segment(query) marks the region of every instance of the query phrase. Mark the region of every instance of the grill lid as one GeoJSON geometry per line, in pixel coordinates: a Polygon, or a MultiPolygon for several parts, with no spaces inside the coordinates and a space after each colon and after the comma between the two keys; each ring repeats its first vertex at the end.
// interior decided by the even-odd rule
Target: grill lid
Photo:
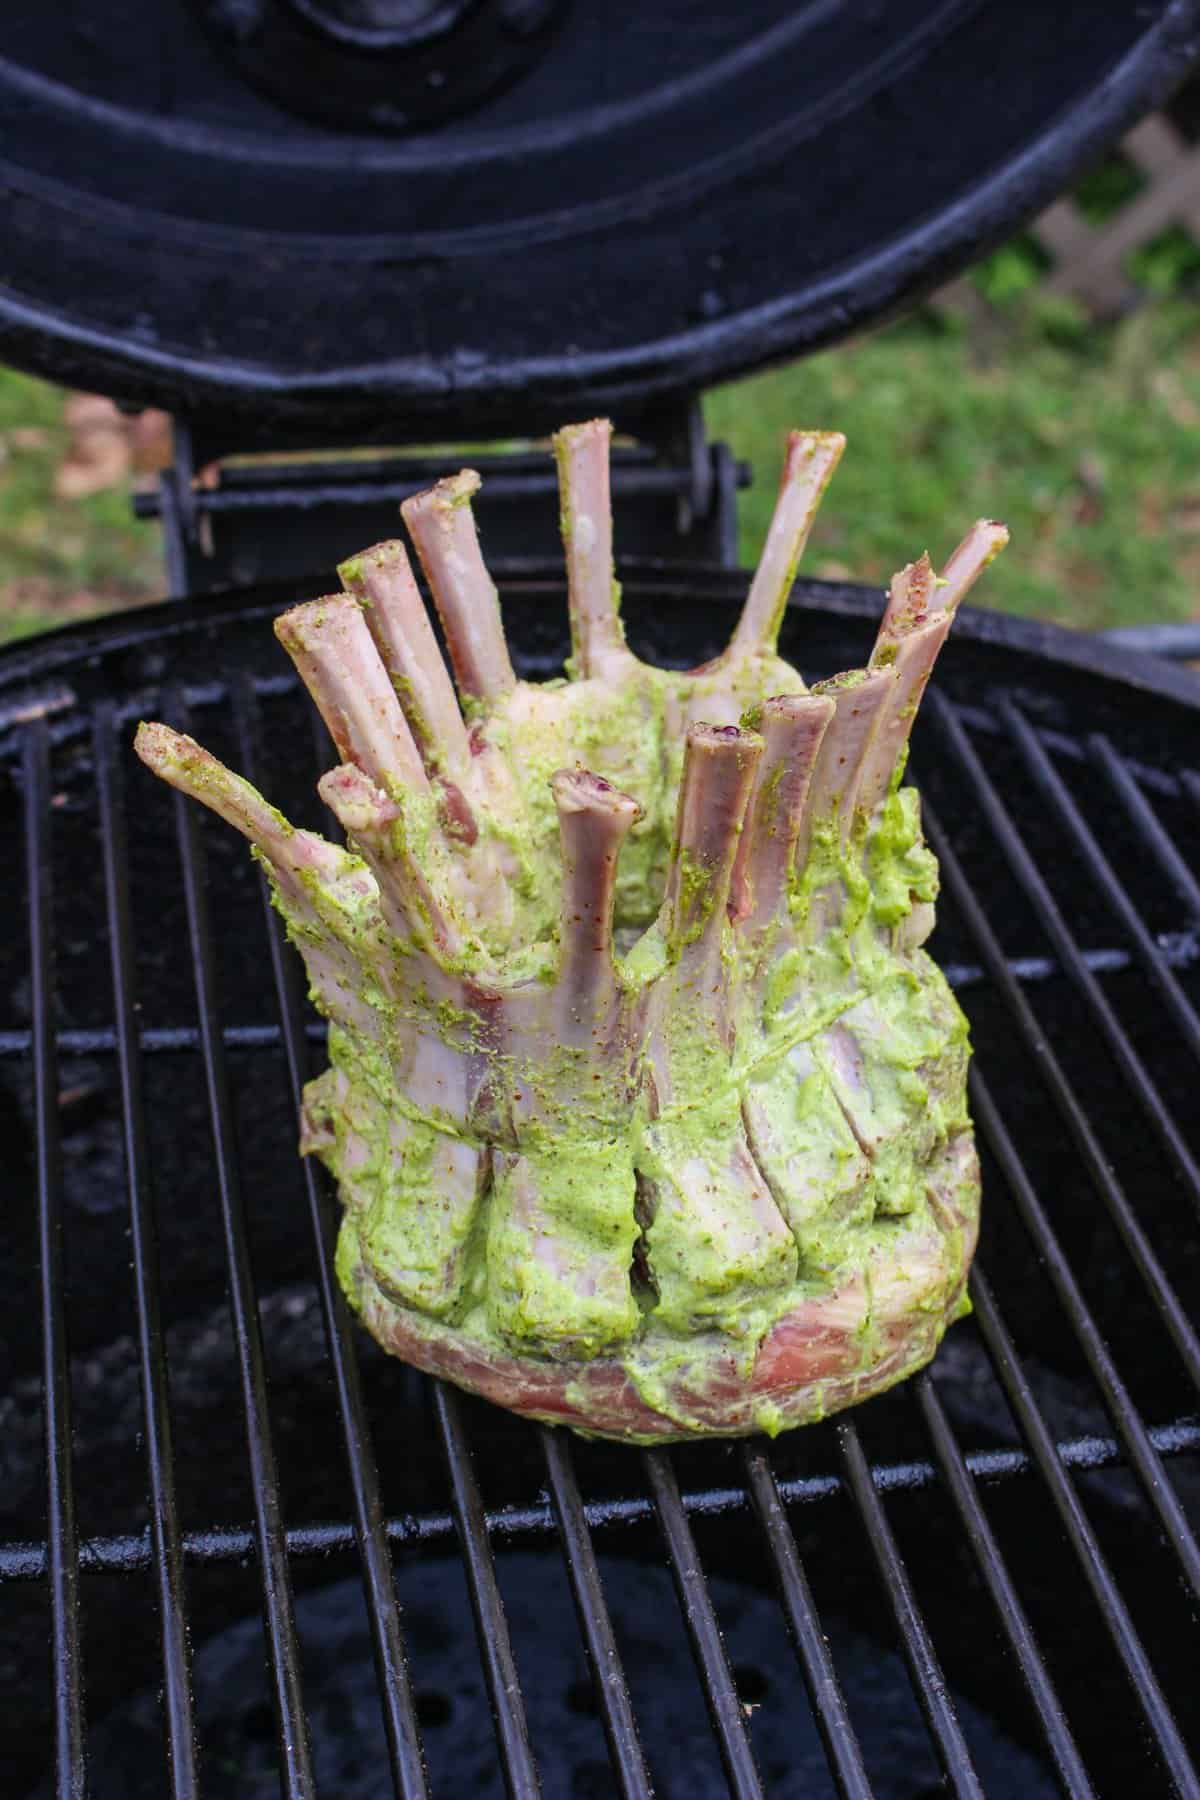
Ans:
{"type": "Polygon", "coordinates": [[[684,0],[594,8],[502,0],[450,5],[391,0],[168,0],[132,28],[125,0],[94,0],[70,31],[39,0],[10,0],[0,75],[0,194],[6,254],[0,297],[0,356],[59,378],[195,415],[241,415],[248,438],[291,430],[385,435],[543,428],[572,413],[606,409],[635,429],[656,400],[846,334],[954,272],[1032,211],[1185,72],[1200,46],[1200,0],[977,4],[975,0],[749,0],[697,14],[684,0]]]}

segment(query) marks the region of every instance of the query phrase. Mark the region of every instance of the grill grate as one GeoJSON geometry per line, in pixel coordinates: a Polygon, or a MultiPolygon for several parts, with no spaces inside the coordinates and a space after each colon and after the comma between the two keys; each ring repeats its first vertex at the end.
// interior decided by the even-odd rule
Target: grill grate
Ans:
{"type": "MultiPolygon", "coordinates": [[[[162,1626],[163,1688],[169,1766],[181,1793],[196,1789],[196,1746],[184,1604],[180,1528],[172,1463],[171,1430],[157,1273],[157,1253],[138,1051],[123,783],[110,702],[95,708],[94,750],[98,812],[103,853],[105,898],[112,977],[124,1147],[137,1304],[139,1369],[146,1437],[154,1569],[158,1583],[157,1603],[162,1626]]],[[[66,1709],[74,1724],[81,1710],[77,1693],[66,1709]]]]}
{"type": "MultiPolygon", "coordinates": [[[[942,959],[955,970],[977,1036],[972,1105],[988,1163],[986,1236],[973,1281],[974,1326],[958,1326],[935,1370],[842,1420],[780,1441],[632,1454],[520,1425],[378,1358],[356,1333],[332,1271],[337,1208],[324,1173],[267,1130],[293,1113],[321,1035],[304,1012],[297,965],[259,880],[188,805],[130,772],[127,728],[163,672],[157,629],[58,665],[59,699],[15,717],[0,749],[15,778],[0,823],[24,863],[28,936],[11,963],[0,1062],[31,1130],[41,1337],[13,1350],[14,1373],[41,1393],[41,1503],[6,1511],[0,1548],[0,1645],[29,1632],[23,1594],[50,1607],[49,1691],[25,1672],[2,1716],[21,1791],[81,1796],[90,1731],[133,1685],[159,1685],[162,1739],[151,1794],[221,1793],[195,1699],[190,1640],[235,1619],[248,1565],[257,1578],[282,1794],[316,1795],[321,1761],[302,1593],[352,1556],[360,1573],[391,1790],[406,1797],[441,1792],[404,1590],[410,1559],[452,1553],[462,1559],[502,1774],[511,1795],[538,1795],[546,1749],[503,1594],[507,1554],[557,1535],[610,1769],[597,1793],[683,1793],[644,1724],[647,1695],[627,1678],[628,1641],[602,1572],[609,1549],[669,1565],[715,1744],[709,1792],[798,1793],[764,1758],[754,1699],[729,1654],[715,1571],[773,1584],[838,1794],[912,1794],[864,1748],[862,1698],[847,1689],[833,1616],[846,1604],[900,1653],[946,1789],[962,1796],[996,1792],[973,1718],[972,1643],[1001,1694],[1004,1730],[1037,1759],[1046,1792],[1200,1794],[1191,1674],[1197,1652],[1200,1340],[1194,1328],[1200,1183],[1191,1092],[1200,1045],[1196,958],[1167,950],[1200,927],[1200,888],[1188,860],[1200,847],[1199,715],[1175,695],[1150,696],[982,641],[954,648],[915,747],[929,838],[943,865],[942,959]],[[209,1445],[181,1431],[173,1330],[204,1310],[172,1268],[195,1195],[202,1195],[230,1315],[225,1398],[240,1405],[244,1470],[222,1490],[229,1518],[196,1512],[209,1445]],[[69,1166],[71,1070],[102,1063],[100,1115],[116,1123],[132,1282],[107,1324],[89,1287],[88,1248],[121,1228],[112,1208],[90,1221],[69,1166]],[[129,1322],[143,1467],[106,1514],[84,1425],[88,1356],[129,1322]],[[312,1281],[324,1339],[320,1375],[284,1420],[258,1276],[312,1281]],[[127,1648],[91,1597],[95,1582],[116,1580],[153,1631],[127,1648]],[[263,1169],[284,1169],[288,1217],[274,1219],[263,1169]],[[937,1522],[956,1574],[938,1581],[928,1539],[937,1522]]],[[[313,778],[296,686],[255,666],[263,605],[175,615],[169,718],[203,711],[203,735],[290,808],[313,778]],[[225,635],[213,680],[213,621],[225,635]]],[[[720,597],[658,596],[657,655],[721,632],[720,597]]],[[[787,650],[812,670],[854,660],[857,625],[850,612],[810,618],[787,650]]],[[[526,672],[548,673],[562,647],[535,635],[545,596],[534,584],[526,672]]]]}
{"type": "Polygon", "coordinates": [[[38,1246],[44,1380],[44,1422],[47,1501],[47,1570],[51,1602],[54,1697],[54,1755],[61,1792],[81,1791],[84,1767],[79,1612],[78,1548],[71,1467],[71,1427],[63,1275],[62,1161],[57,1112],[57,1068],[54,1041],[54,951],[51,918],[52,889],[51,846],[48,826],[50,797],[48,744],[44,727],[36,722],[28,731],[24,753],[26,866],[28,883],[34,1094],[37,1154],[38,1246]]]}

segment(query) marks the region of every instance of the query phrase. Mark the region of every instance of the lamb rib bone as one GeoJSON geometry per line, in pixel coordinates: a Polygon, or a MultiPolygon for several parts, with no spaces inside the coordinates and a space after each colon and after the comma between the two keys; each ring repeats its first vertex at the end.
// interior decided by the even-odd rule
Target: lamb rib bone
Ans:
{"type": "Polygon", "coordinates": [[[665,968],[654,985],[647,1053],[651,1113],[641,1174],[647,1257],[656,1282],[660,1322],[684,1333],[714,1323],[733,1335],[749,1330],[756,1303],[796,1278],[796,1247],[747,1144],[731,1054],[733,1029],[725,964],[733,943],[727,911],[735,858],[763,741],[755,732],[696,724],[688,732],[671,868],[659,926],[665,945],[665,968]]]}
{"type": "Polygon", "coordinates": [[[587,770],[558,771],[551,782],[559,818],[563,871],[557,958],[547,980],[527,982],[507,993],[503,1005],[505,1100],[513,1148],[498,1149],[487,1242],[489,1320],[502,1339],[516,1346],[532,1344],[551,1354],[593,1354],[630,1337],[640,1318],[629,1275],[638,1227],[631,1125],[637,1095],[635,1061],[643,1026],[641,996],[620,982],[612,945],[618,853],[640,811],[636,802],[587,770]],[[572,1134],[572,1154],[563,1158],[559,1141],[566,1130],[572,1134]]]}

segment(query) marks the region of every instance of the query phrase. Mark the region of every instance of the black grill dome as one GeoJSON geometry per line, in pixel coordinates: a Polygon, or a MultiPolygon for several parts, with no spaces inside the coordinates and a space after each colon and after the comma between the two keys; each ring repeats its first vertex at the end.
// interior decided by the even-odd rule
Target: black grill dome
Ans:
{"type": "Polygon", "coordinates": [[[240,448],[284,432],[475,436],[539,430],[597,411],[636,431],[660,400],[847,334],[948,277],[1035,210],[1185,72],[1198,49],[1197,0],[979,4],[974,0],[750,0],[701,10],[683,0],[591,6],[523,0],[403,7],[349,0],[165,0],[145,19],[122,0],[91,0],[85,27],[70,31],[39,0],[9,0],[0,75],[0,210],[5,230],[0,356],[82,386],[239,423],[240,448]]]}

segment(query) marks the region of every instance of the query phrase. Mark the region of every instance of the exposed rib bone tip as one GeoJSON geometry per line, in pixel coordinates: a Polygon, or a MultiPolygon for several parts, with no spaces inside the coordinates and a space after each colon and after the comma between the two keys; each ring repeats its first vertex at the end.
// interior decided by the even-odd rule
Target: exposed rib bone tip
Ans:
{"type": "Polygon", "coordinates": [[[908,745],[917,709],[958,607],[979,576],[1009,540],[1006,528],[997,521],[979,520],[954,550],[939,578],[934,576],[927,554],[898,572],[893,578],[870,664],[874,679],[889,675],[893,682],[869,744],[865,748],[859,782],[859,802],[868,811],[881,800],[908,745]]]}
{"type": "Polygon", "coordinates": [[[825,490],[845,449],[845,438],[840,432],[792,431],[788,437],[778,497],[757,568],[729,649],[735,657],[774,651],[792,582],[825,490]]]}
{"type": "Polygon", "coordinates": [[[846,437],[842,432],[807,429],[793,429],[788,432],[787,447],[789,453],[794,451],[809,456],[822,449],[832,456],[840,457],[846,446],[846,437]]]}
{"type": "Polygon", "coordinates": [[[391,911],[393,928],[401,934],[410,932],[437,955],[461,953],[463,936],[450,900],[433,889],[430,870],[419,865],[404,841],[403,831],[392,830],[404,820],[402,808],[356,765],[346,763],[322,775],[317,790],[368,863],[378,883],[386,911],[391,911]]]}
{"type": "Polygon", "coordinates": [[[476,470],[464,468],[455,474],[441,478],[431,487],[406,498],[401,504],[401,512],[407,522],[411,514],[418,516],[431,511],[443,515],[449,513],[470,502],[482,487],[482,478],[476,470]]]}
{"type": "Polygon", "coordinates": [[[943,568],[937,591],[937,604],[948,611],[957,607],[983,572],[1009,542],[1009,532],[1002,523],[992,520],[980,520],[975,523],[952,553],[943,568]]]}
{"type": "MultiPolygon", "coordinates": [[[[457,697],[435,636],[403,542],[388,539],[339,565],[339,575],[363,607],[367,626],[429,772],[452,782],[463,782],[469,762],[469,748],[457,697]]],[[[474,828],[465,799],[460,796],[465,825],[474,828]]]]}
{"type": "Polygon", "coordinates": [[[607,419],[595,419],[563,428],[553,439],[560,498],[560,526],[566,562],[572,647],[571,673],[578,678],[615,677],[631,662],[619,616],[619,591],[614,576],[610,462],[611,424],[607,419]]]}
{"type": "Polygon", "coordinates": [[[412,732],[406,720],[360,604],[352,595],[344,592],[295,606],[275,622],[276,635],[290,656],[319,709],[342,761],[360,764],[380,783],[395,779],[416,787],[427,786],[427,777],[412,732]]]}
{"type": "Polygon", "coordinates": [[[192,739],[159,722],[142,721],[138,724],[134,741],[135,752],[146,765],[157,770],[169,760],[178,759],[189,753],[201,758],[208,754],[192,739]]]}
{"type": "Polygon", "coordinates": [[[559,771],[550,779],[559,817],[562,880],[558,988],[558,1029],[564,1042],[586,1042],[590,1024],[616,995],[612,952],[617,866],[622,844],[642,811],[638,803],[603,778],[582,767],[559,771]]]}
{"type": "Polygon", "coordinates": [[[184,794],[199,801],[244,835],[272,865],[275,876],[297,902],[303,904],[303,881],[307,872],[334,879],[342,871],[344,852],[313,833],[297,829],[249,783],[187,735],[158,722],[140,723],[134,741],[135,752],[153,772],[184,794]]]}
{"type": "Polygon", "coordinates": [[[175,786],[202,798],[207,796],[212,804],[223,799],[231,792],[252,797],[290,832],[291,827],[263,801],[246,782],[190,736],[160,722],[140,722],[135,735],[134,750],[144,764],[175,786]]]}
{"type": "Polygon", "coordinates": [[[345,763],[321,775],[317,785],[319,794],[347,830],[353,832],[379,831],[400,818],[399,808],[375,783],[369,775],[355,765],[345,763]]]}
{"type": "Polygon", "coordinates": [[[550,784],[559,813],[591,811],[630,819],[630,824],[635,823],[643,816],[643,808],[637,800],[614,786],[604,778],[582,767],[558,770],[550,779],[550,784]]]}
{"type": "Polygon", "coordinates": [[[989,561],[1004,549],[1010,541],[1011,535],[1007,526],[1002,522],[995,520],[980,520],[976,529],[989,535],[992,547],[989,561]]]}
{"type": "Polygon", "coordinates": [[[598,417],[590,420],[565,425],[553,434],[552,440],[556,447],[560,446],[567,447],[592,437],[600,437],[611,441],[613,430],[612,422],[606,418],[598,417]]]}
{"type": "Polygon", "coordinates": [[[497,700],[512,690],[516,681],[505,639],[497,592],[484,562],[470,502],[482,483],[477,471],[466,469],[403,501],[401,511],[416,548],[439,611],[460,691],[479,698],[497,700]]]}
{"type": "Polygon", "coordinates": [[[704,721],[696,721],[689,726],[686,734],[689,747],[693,746],[699,749],[723,749],[738,743],[745,748],[761,747],[761,739],[755,730],[744,726],[711,724],[704,721]]]}
{"type": "Polygon", "coordinates": [[[363,592],[372,570],[383,570],[393,566],[408,567],[409,561],[406,548],[399,539],[381,541],[337,564],[337,573],[345,588],[357,597],[363,592]]]}
{"type": "Polygon", "coordinates": [[[322,638],[360,613],[357,601],[348,593],[339,593],[304,602],[283,613],[274,622],[275,635],[286,648],[296,647],[303,651],[312,649],[322,638]]]}
{"type": "Polygon", "coordinates": [[[771,696],[742,721],[760,732],[765,746],[746,816],[731,888],[730,915],[739,923],[750,920],[759,928],[775,915],[782,902],[804,824],[807,797],[820,745],[837,708],[831,697],[809,694],[771,696]]]}
{"type": "MultiPolygon", "coordinates": [[[[759,713],[759,720],[781,719],[795,720],[830,716],[834,710],[833,703],[826,697],[810,692],[771,696],[764,701],[759,713]]],[[[751,724],[752,729],[762,730],[762,723],[742,722],[751,724]]]]}
{"type": "Polygon", "coordinates": [[[933,570],[928,551],[914,561],[904,566],[892,578],[875,648],[872,655],[872,664],[877,667],[881,660],[888,660],[894,652],[890,651],[884,656],[885,645],[891,644],[925,621],[933,610],[941,611],[939,582],[933,570]]]}
{"type": "Polygon", "coordinates": [[[442,621],[460,691],[485,700],[499,700],[517,685],[507,647],[497,591],[481,552],[471,502],[481,483],[474,468],[466,468],[400,504],[442,621]]]}

